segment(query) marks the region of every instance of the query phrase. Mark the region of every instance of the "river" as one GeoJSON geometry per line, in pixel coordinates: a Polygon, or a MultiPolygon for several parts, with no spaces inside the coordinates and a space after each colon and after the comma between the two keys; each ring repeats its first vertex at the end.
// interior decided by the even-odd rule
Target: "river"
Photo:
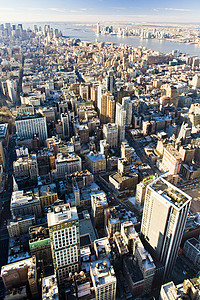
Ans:
{"type": "MultiPolygon", "coordinates": [[[[145,47],[149,49],[156,50],[160,51],[164,53],[168,53],[174,50],[178,50],[182,53],[184,53],[192,56],[196,56],[200,57],[200,46],[193,44],[187,44],[175,42],[167,40],[147,39],[142,39],[139,37],[123,37],[115,35],[116,36],[106,35],[101,35],[97,36],[93,30],[94,26],[87,25],[81,25],[66,23],[56,23],[49,23],[53,28],[57,28],[62,31],[63,35],[70,38],[78,38],[83,41],[87,41],[94,42],[97,40],[100,42],[108,42],[113,43],[118,45],[120,44],[124,44],[135,47],[141,46],[145,47]]],[[[33,27],[33,24],[28,24],[32,27],[33,27]]],[[[27,27],[27,24],[24,26],[27,27]]],[[[45,24],[41,24],[42,26],[45,24]]]]}

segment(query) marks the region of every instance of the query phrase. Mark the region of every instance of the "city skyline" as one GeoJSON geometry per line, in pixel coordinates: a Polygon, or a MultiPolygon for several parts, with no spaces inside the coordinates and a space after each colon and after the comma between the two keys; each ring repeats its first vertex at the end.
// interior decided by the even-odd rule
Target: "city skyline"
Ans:
{"type": "Polygon", "coordinates": [[[165,22],[198,23],[199,21],[200,4],[197,0],[193,1],[192,8],[188,1],[171,1],[169,0],[162,3],[156,0],[151,1],[143,0],[139,2],[127,0],[122,3],[119,1],[110,0],[108,3],[104,0],[93,1],[89,0],[83,2],[79,0],[71,2],[64,2],[63,0],[59,0],[55,3],[54,1],[29,1],[28,3],[23,0],[18,1],[17,4],[14,0],[10,0],[5,3],[5,2],[0,1],[0,22],[47,22],[54,22],[58,21],[65,22],[85,22],[90,23],[98,21],[103,22],[152,22],[165,22]]]}

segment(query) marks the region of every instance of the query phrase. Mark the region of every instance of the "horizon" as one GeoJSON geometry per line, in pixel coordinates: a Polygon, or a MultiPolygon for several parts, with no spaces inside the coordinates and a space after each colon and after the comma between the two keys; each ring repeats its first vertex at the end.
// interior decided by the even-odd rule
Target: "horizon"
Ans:
{"type": "Polygon", "coordinates": [[[17,2],[13,0],[8,0],[6,3],[0,0],[0,22],[21,22],[25,23],[44,22],[74,22],[85,23],[106,22],[115,22],[136,23],[140,22],[169,23],[181,23],[186,24],[190,23],[194,24],[199,23],[200,2],[196,0],[193,3],[192,8],[186,0],[180,1],[181,0],[175,1],[168,0],[163,3],[157,0],[152,0],[151,3],[147,0],[141,0],[139,4],[134,0],[125,0],[122,4],[119,0],[106,2],[105,0],[99,0],[95,1],[87,0],[83,2],[78,0],[72,2],[60,0],[56,2],[51,0],[39,1],[40,0],[25,2],[25,0],[20,0],[17,2]]]}

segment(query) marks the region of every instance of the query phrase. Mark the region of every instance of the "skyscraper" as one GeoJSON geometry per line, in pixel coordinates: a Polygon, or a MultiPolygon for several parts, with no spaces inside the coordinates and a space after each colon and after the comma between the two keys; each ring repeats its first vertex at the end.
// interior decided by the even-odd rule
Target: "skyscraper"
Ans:
{"type": "Polygon", "coordinates": [[[78,271],[79,267],[80,238],[79,231],[79,221],[76,207],[70,208],[70,204],[65,204],[63,205],[55,206],[52,212],[48,213],[47,218],[50,236],[54,269],[57,275],[58,280],[59,284],[62,284],[64,280],[68,276],[70,272],[74,273],[74,272],[78,271]]]}
{"type": "Polygon", "coordinates": [[[125,133],[126,117],[126,112],[123,106],[119,103],[117,103],[116,106],[116,112],[115,123],[118,124],[119,128],[119,137],[118,141],[121,142],[125,139],[125,133]]]}
{"type": "Polygon", "coordinates": [[[165,267],[164,277],[166,278],[171,272],[176,260],[184,229],[191,202],[191,197],[161,177],[159,177],[149,184],[146,191],[143,215],[141,229],[141,234],[151,248],[152,254],[153,257],[163,263],[165,267]]]}
{"type": "Polygon", "coordinates": [[[101,24],[97,23],[97,34],[100,34],[101,30],[100,32],[100,25],[101,24]]]}

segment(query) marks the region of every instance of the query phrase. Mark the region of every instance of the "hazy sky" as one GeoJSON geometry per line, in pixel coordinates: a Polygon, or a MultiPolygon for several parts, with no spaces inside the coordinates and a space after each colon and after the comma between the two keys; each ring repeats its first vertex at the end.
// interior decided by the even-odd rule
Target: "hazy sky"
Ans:
{"type": "Polygon", "coordinates": [[[136,0],[93,0],[42,0],[0,0],[0,23],[6,22],[8,21],[13,22],[56,21],[94,22],[100,21],[110,21],[147,22],[200,22],[200,0],[187,1],[185,0],[136,0]]]}

